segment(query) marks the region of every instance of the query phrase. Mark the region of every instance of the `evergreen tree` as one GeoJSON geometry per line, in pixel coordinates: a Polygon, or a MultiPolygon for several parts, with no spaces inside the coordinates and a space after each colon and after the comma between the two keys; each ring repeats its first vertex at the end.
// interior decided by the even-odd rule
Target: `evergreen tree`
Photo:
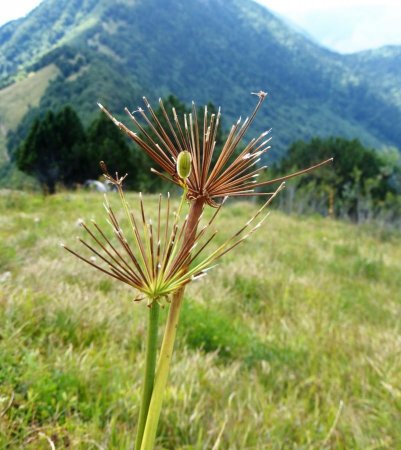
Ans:
{"type": "Polygon", "coordinates": [[[59,152],[60,158],[60,165],[62,168],[61,179],[67,186],[77,182],[82,183],[87,177],[87,169],[88,159],[86,134],[82,124],[76,112],[70,106],[66,106],[56,115],[56,134],[59,138],[60,142],[60,148],[59,152]]]}
{"type": "Polygon", "coordinates": [[[18,169],[36,177],[49,193],[54,193],[56,182],[61,181],[67,184],[83,181],[87,159],[84,149],[86,139],[83,127],[75,111],[71,107],[67,106],[56,115],[51,111],[47,112],[43,119],[35,119],[27,137],[17,150],[16,158],[18,169]]]}

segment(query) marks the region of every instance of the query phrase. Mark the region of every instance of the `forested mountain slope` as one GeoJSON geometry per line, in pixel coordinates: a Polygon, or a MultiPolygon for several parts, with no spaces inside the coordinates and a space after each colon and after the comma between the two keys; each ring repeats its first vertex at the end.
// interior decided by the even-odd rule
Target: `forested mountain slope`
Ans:
{"type": "Polygon", "coordinates": [[[351,55],[339,55],[316,44],[252,0],[122,0],[115,2],[87,0],[44,0],[42,4],[25,18],[7,24],[0,28],[0,73],[3,88],[0,92],[0,123],[3,136],[18,127],[11,90],[30,74],[53,64],[59,69],[58,78],[49,78],[46,88],[36,102],[24,105],[29,117],[46,108],[57,108],[67,103],[75,107],[87,123],[97,111],[96,101],[100,100],[115,112],[121,112],[124,106],[137,107],[143,94],[154,100],[171,92],[186,102],[193,100],[199,103],[210,101],[222,106],[227,125],[233,119],[248,114],[254,100],[248,93],[266,89],[270,97],[255,124],[256,131],[274,127],[273,157],[282,154],[290,142],[315,136],[339,135],[359,138],[367,145],[378,147],[392,145],[401,148],[401,106],[399,82],[401,73],[400,49],[396,47],[386,51],[351,55]],[[4,86],[10,83],[7,99],[3,101],[4,86]]]}

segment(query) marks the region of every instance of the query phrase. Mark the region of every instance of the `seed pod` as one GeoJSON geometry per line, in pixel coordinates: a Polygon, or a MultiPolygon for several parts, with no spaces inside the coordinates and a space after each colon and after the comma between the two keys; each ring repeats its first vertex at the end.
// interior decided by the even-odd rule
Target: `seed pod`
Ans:
{"type": "Polygon", "coordinates": [[[188,178],[191,172],[191,155],[189,151],[185,150],[178,154],[177,163],[177,172],[180,177],[184,180],[188,178]]]}
{"type": "Polygon", "coordinates": [[[106,165],[104,161],[100,161],[99,164],[102,171],[104,175],[108,175],[108,170],[106,165]]]}

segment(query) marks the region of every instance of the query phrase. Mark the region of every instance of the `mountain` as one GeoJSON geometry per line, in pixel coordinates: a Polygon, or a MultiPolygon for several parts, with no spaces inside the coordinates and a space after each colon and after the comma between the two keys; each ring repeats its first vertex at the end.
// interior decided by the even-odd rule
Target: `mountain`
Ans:
{"type": "Polygon", "coordinates": [[[5,24],[0,29],[0,127],[4,155],[5,133],[16,129],[20,122],[27,124],[34,114],[47,108],[58,108],[67,103],[75,107],[86,123],[97,114],[96,101],[100,100],[115,113],[122,112],[124,106],[135,108],[144,94],[152,101],[171,93],[188,103],[193,100],[200,104],[210,101],[222,106],[226,125],[239,116],[249,113],[255,101],[249,92],[267,90],[269,98],[255,122],[254,132],[273,127],[273,157],[282,154],[290,142],[315,136],[339,135],[350,138],[359,137],[365,145],[376,147],[395,146],[401,149],[401,97],[399,82],[401,73],[400,48],[346,55],[340,55],[322,47],[252,0],[120,0],[113,2],[105,0],[45,0],[25,18],[5,24]]]}
{"type": "Polygon", "coordinates": [[[364,51],[344,57],[348,64],[358,76],[360,80],[368,84],[372,89],[376,89],[377,93],[384,99],[390,103],[392,103],[398,107],[401,107],[401,82],[400,78],[401,72],[401,46],[386,46],[381,48],[372,50],[364,51]]]}

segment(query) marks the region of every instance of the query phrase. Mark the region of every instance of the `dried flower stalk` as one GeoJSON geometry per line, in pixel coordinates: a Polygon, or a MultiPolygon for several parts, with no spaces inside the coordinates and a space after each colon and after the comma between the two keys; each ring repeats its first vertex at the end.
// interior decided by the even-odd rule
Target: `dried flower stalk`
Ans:
{"type": "Polygon", "coordinates": [[[108,181],[117,187],[125,215],[129,222],[133,245],[128,240],[113,209],[105,196],[105,208],[117,245],[112,241],[97,223],[93,222],[91,227],[82,222],[82,227],[91,239],[91,244],[79,237],[79,241],[96,259],[91,259],[63,245],[65,249],[86,263],[106,274],[136,289],[139,293],[135,300],[146,298],[149,307],[149,316],[145,375],[135,449],[153,448],[162,402],[163,394],[166,384],[185,285],[191,281],[205,276],[215,261],[242,243],[261,226],[267,216],[264,211],[278,193],[285,186],[283,182],[245,225],[207,256],[203,256],[208,246],[218,234],[211,228],[224,203],[224,199],[214,213],[209,221],[197,231],[205,203],[198,200],[191,203],[189,214],[182,220],[182,212],[187,194],[186,179],[190,172],[190,162],[183,151],[184,158],[180,170],[184,190],[178,210],[173,213],[168,194],[166,212],[162,214],[162,195],[159,196],[157,219],[155,225],[147,218],[143,199],[141,195],[139,201],[139,220],[129,207],[123,191],[123,182],[127,175],[120,177],[117,173],[113,178],[108,172],[105,163],[101,161],[101,166],[108,181]],[[165,304],[172,294],[174,302],[171,306],[156,373],[157,337],[159,304],[165,304]]]}
{"type": "Polygon", "coordinates": [[[107,179],[117,187],[126,216],[130,224],[134,247],[128,242],[110,205],[106,200],[105,207],[114,233],[119,243],[118,250],[96,223],[93,230],[84,224],[82,225],[94,243],[90,244],[80,239],[81,243],[106,265],[101,266],[72,250],[65,248],[82,260],[109,275],[135,288],[141,295],[135,299],[147,298],[151,313],[149,323],[145,380],[135,450],[153,450],[174,343],[185,286],[191,281],[204,275],[216,260],[239,245],[264,222],[266,215],[254,226],[255,221],[284,186],[285,180],[314,170],[332,161],[331,159],[294,173],[278,178],[261,182],[256,181],[260,174],[266,167],[258,167],[261,157],[270,147],[270,130],[249,141],[241,151],[236,151],[266,97],[263,91],[256,93],[258,101],[252,115],[241,124],[241,118],[233,125],[223,146],[214,164],[217,131],[221,120],[221,112],[209,115],[205,106],[203,118],[199,118],[194,102],[191,113],[180,118],[173,107],[171,118],[160,99],[159,105],[168,126],[165,130],[146,98],[144,100],[147,112],[140,108],[133,112],[126,111],[140,134],[132,131],[114,117],[99,103],[100,108],[142,149],[152,158],[162,171],[151,169],[155,174],[182,187],[183,195],[177,212],[170,219],[170,199],[167,197],[167,210],[164,222],[161,214],[162,200],[160,195],[156,225],[147,220],[142,198],[140,198],[140,219],[136,218],[126,202],[122,188],[123,177],[110,177],[104,162],[102,167],[107,179]],[[210,228],[227,197],[237,196],[245,197],[264,194],[268,198],[260,209],[238,232],[207,256],[203,256],[205,250],[216,234],[210,228]],[[166,300],[171,303],[156,372],[155,368],[157,335],[157,309],[160,303],[164,304],[166,300]],[[205,204],[218,208],[211,220],[198,231],[205,204]],[[281,182],[279,188],[272,192],[257,192],[255,189],[281,182]],[[188,215],[180,219],[186,198],[190,203],[188,215]]]}

